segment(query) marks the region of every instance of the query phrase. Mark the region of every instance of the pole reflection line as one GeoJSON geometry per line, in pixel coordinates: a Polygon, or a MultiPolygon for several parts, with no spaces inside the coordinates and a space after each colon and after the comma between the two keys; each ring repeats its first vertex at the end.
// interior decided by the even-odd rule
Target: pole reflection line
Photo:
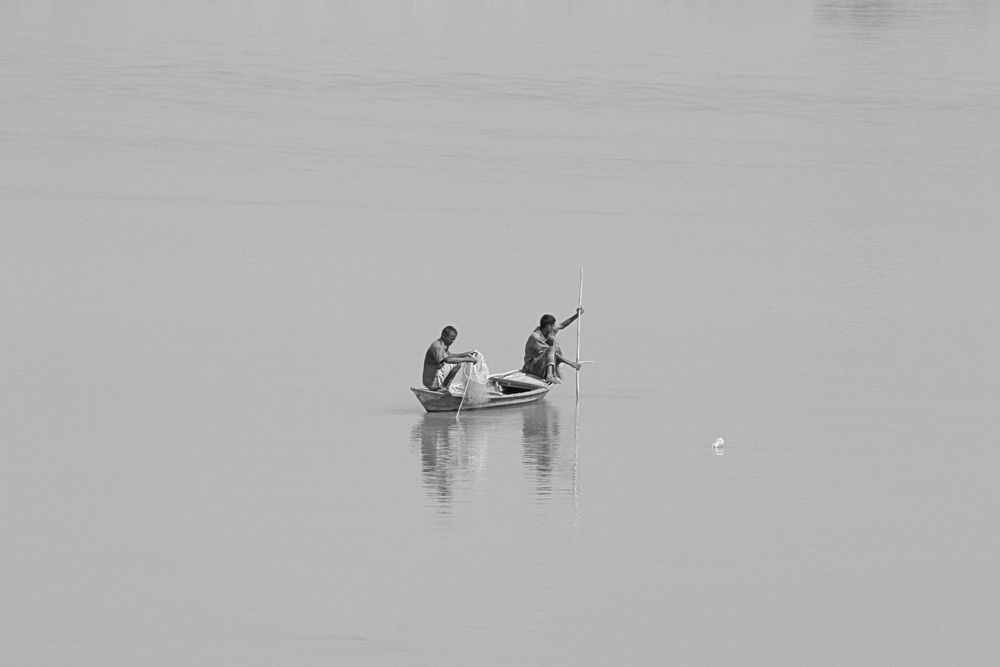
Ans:
{"type": "Polygon", "coordinates": [[[580,518],[579,495],[579,483],[578,479],[580,440],[579,435],[580,427],[580,403],[578,397],[575,404],[574,427],[574,450],[572,472],[572,492],[574,516],[574,531],[578,531],[580,518]]]}

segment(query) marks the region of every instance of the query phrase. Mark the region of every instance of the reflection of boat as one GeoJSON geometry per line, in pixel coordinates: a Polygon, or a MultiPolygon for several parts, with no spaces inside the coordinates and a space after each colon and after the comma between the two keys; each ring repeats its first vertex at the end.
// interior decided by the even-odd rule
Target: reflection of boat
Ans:
{"type": "Polygon", "coordinates": [[[410,441],[421,475],[422,485],[428,501],[427,507],[438,518],[449,517],[457,503],[470,502],[510,485],[518,489],[522,486],[510,464],[520,458],[525,481],[536,501],[551,507],[551,501],[561,498],[572,499],[574,518],[577,514],[578,481],[578,451],[557,406],[548,401],[539,401],[516,409],[481,412],[470,418],[457,420],[450,413],[425,413],[416,418],[410,432],[410,441]],[[487,469],[495,460],[501,463],[492,474],[487,475],[487,469]]]}
{"type": "Polygon", "coordinates": [[[488,379],[487,402],[478,405],[462,404],[463,395],[452,391],[440,390],[431,390],[421,387],[411,387],[411,389],[425,409],[429,412],[444,412],[462,410],[469,410],[502,407],[534,402],[545,396],[551,388],[550,384],[539,378],[519,371],[511,371],[506,373],[491,375],[488,379]]]}
{"type": "Polygon", "coordinates": [[[481,478],[486,469],[488,440],[487,429],[477,420],[464,420],[460,422],[447,415],[424,414],[421,421],[412,428],[411,441],[419,447],[425,489],[445,506],[451,503],[456,490],[456,484],[460,490],[481,478]]]}

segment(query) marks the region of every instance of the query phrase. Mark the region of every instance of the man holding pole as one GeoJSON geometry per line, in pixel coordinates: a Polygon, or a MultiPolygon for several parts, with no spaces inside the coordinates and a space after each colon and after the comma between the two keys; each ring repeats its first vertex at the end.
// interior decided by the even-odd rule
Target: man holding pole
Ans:
{"type": "Polygon", "coordinates": [[[562,378],[559,368],[559,364],[566,364],[579,371],[582,365],[564,357],[555,336],[558,331],[568,326],[580,317],[584,311],[582,307],[578,307],[576,313],[561,323],[556,324],[556,318],[552,315],[546,314],[541,317],[539,327],[534,330],[528,338],[525,345],[523,372],[542,378],[551,383],[560,383],[562,378]]]}

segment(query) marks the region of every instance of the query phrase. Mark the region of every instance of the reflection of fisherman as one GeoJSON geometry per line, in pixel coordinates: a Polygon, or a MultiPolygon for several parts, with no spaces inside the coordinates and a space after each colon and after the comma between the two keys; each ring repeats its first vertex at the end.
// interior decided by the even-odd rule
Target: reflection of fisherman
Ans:
{"type": "Polygon", "coordinates": [[[522,428],[523,462],[529,475],[534,481],[537,493],[541,496],[551,495],[555,490],[554,477],[557,473],[558,459],[560,442],[559,413],[555,406],[542,402],[525,406],[522,410],[522,428]]]}
{"type": "Polygon", "coordinates": [[[473,351],[456,354],[450,352],[449,347],[457,338],[458,333],[456,328],[449,325],[442,330],[440,338],[432,343],[425,354],[422,381],[425,387],[432,390],[445,389],[449,386],[460,368],[459,364],[467,362],[475,364],[477,360],[473,351]]]}
{"type": "Polygon", "coordinates": [[[540,326],[534,330],[527,340],[525,346],[523,372],[540,377],[551,383],[557,383],[561,381],[562,377],[558,367],[564,363],[579,371],[582,365],[564,357],[555,338],[556,333],[578,319],[584,311],[580,306],[575,314],[557,325],[555,317],[549,314],[543,315],[540,320],[540,326]]]}
{"type": "Polygon", "coordinates": [[[454,456],[451,431],[455,426],[454,420],[442,421],[430,415],[425,415],[422,423],[413,428],[414,440],[420,444],[421,454],[421,467],[425,482],[425,487],[439,500],[446,503],[452,498],[454,477],[454,456]]]}
{"type": "Polygon", "coordinates": [[[456,493],[469,488],[483,478],[488,460],[488,431],[491,426],[496,428],[496,422],[473,420],[456,421],[453,415],[442,413],[428,413],[411,430],[411,442],[419,447],[421,471],[423,476],[423,485],[431,500],[438,501],[440,511],[447,513],[456,493]]]}

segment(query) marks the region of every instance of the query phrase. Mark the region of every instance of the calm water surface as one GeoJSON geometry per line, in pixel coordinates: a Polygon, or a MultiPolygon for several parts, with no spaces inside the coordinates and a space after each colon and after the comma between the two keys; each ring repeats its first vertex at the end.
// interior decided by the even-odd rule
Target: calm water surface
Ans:
{"type": "MultiPolygon", "coordinates": [[[[992,665],[996,657],[998,450],[1000,229],[1000,3],[985,1],[648,2],[598,3],[212,2],[0,0],[0,593],[0,663],[16,665],[558,665],[992,665]],[[481,349],[493,371],[518,367],[523,342],[543,312],[566,318],[576,307],[580,266],[585,272],[582,396],[576,403],[571,379],[539,404],[497,412],[425,415],[410,393],[425,349],[447,323],[459,327],[458,349],[481,349]]],[[[562,345],[575,352],[576,330],[567,330],[562,345]]]]}

